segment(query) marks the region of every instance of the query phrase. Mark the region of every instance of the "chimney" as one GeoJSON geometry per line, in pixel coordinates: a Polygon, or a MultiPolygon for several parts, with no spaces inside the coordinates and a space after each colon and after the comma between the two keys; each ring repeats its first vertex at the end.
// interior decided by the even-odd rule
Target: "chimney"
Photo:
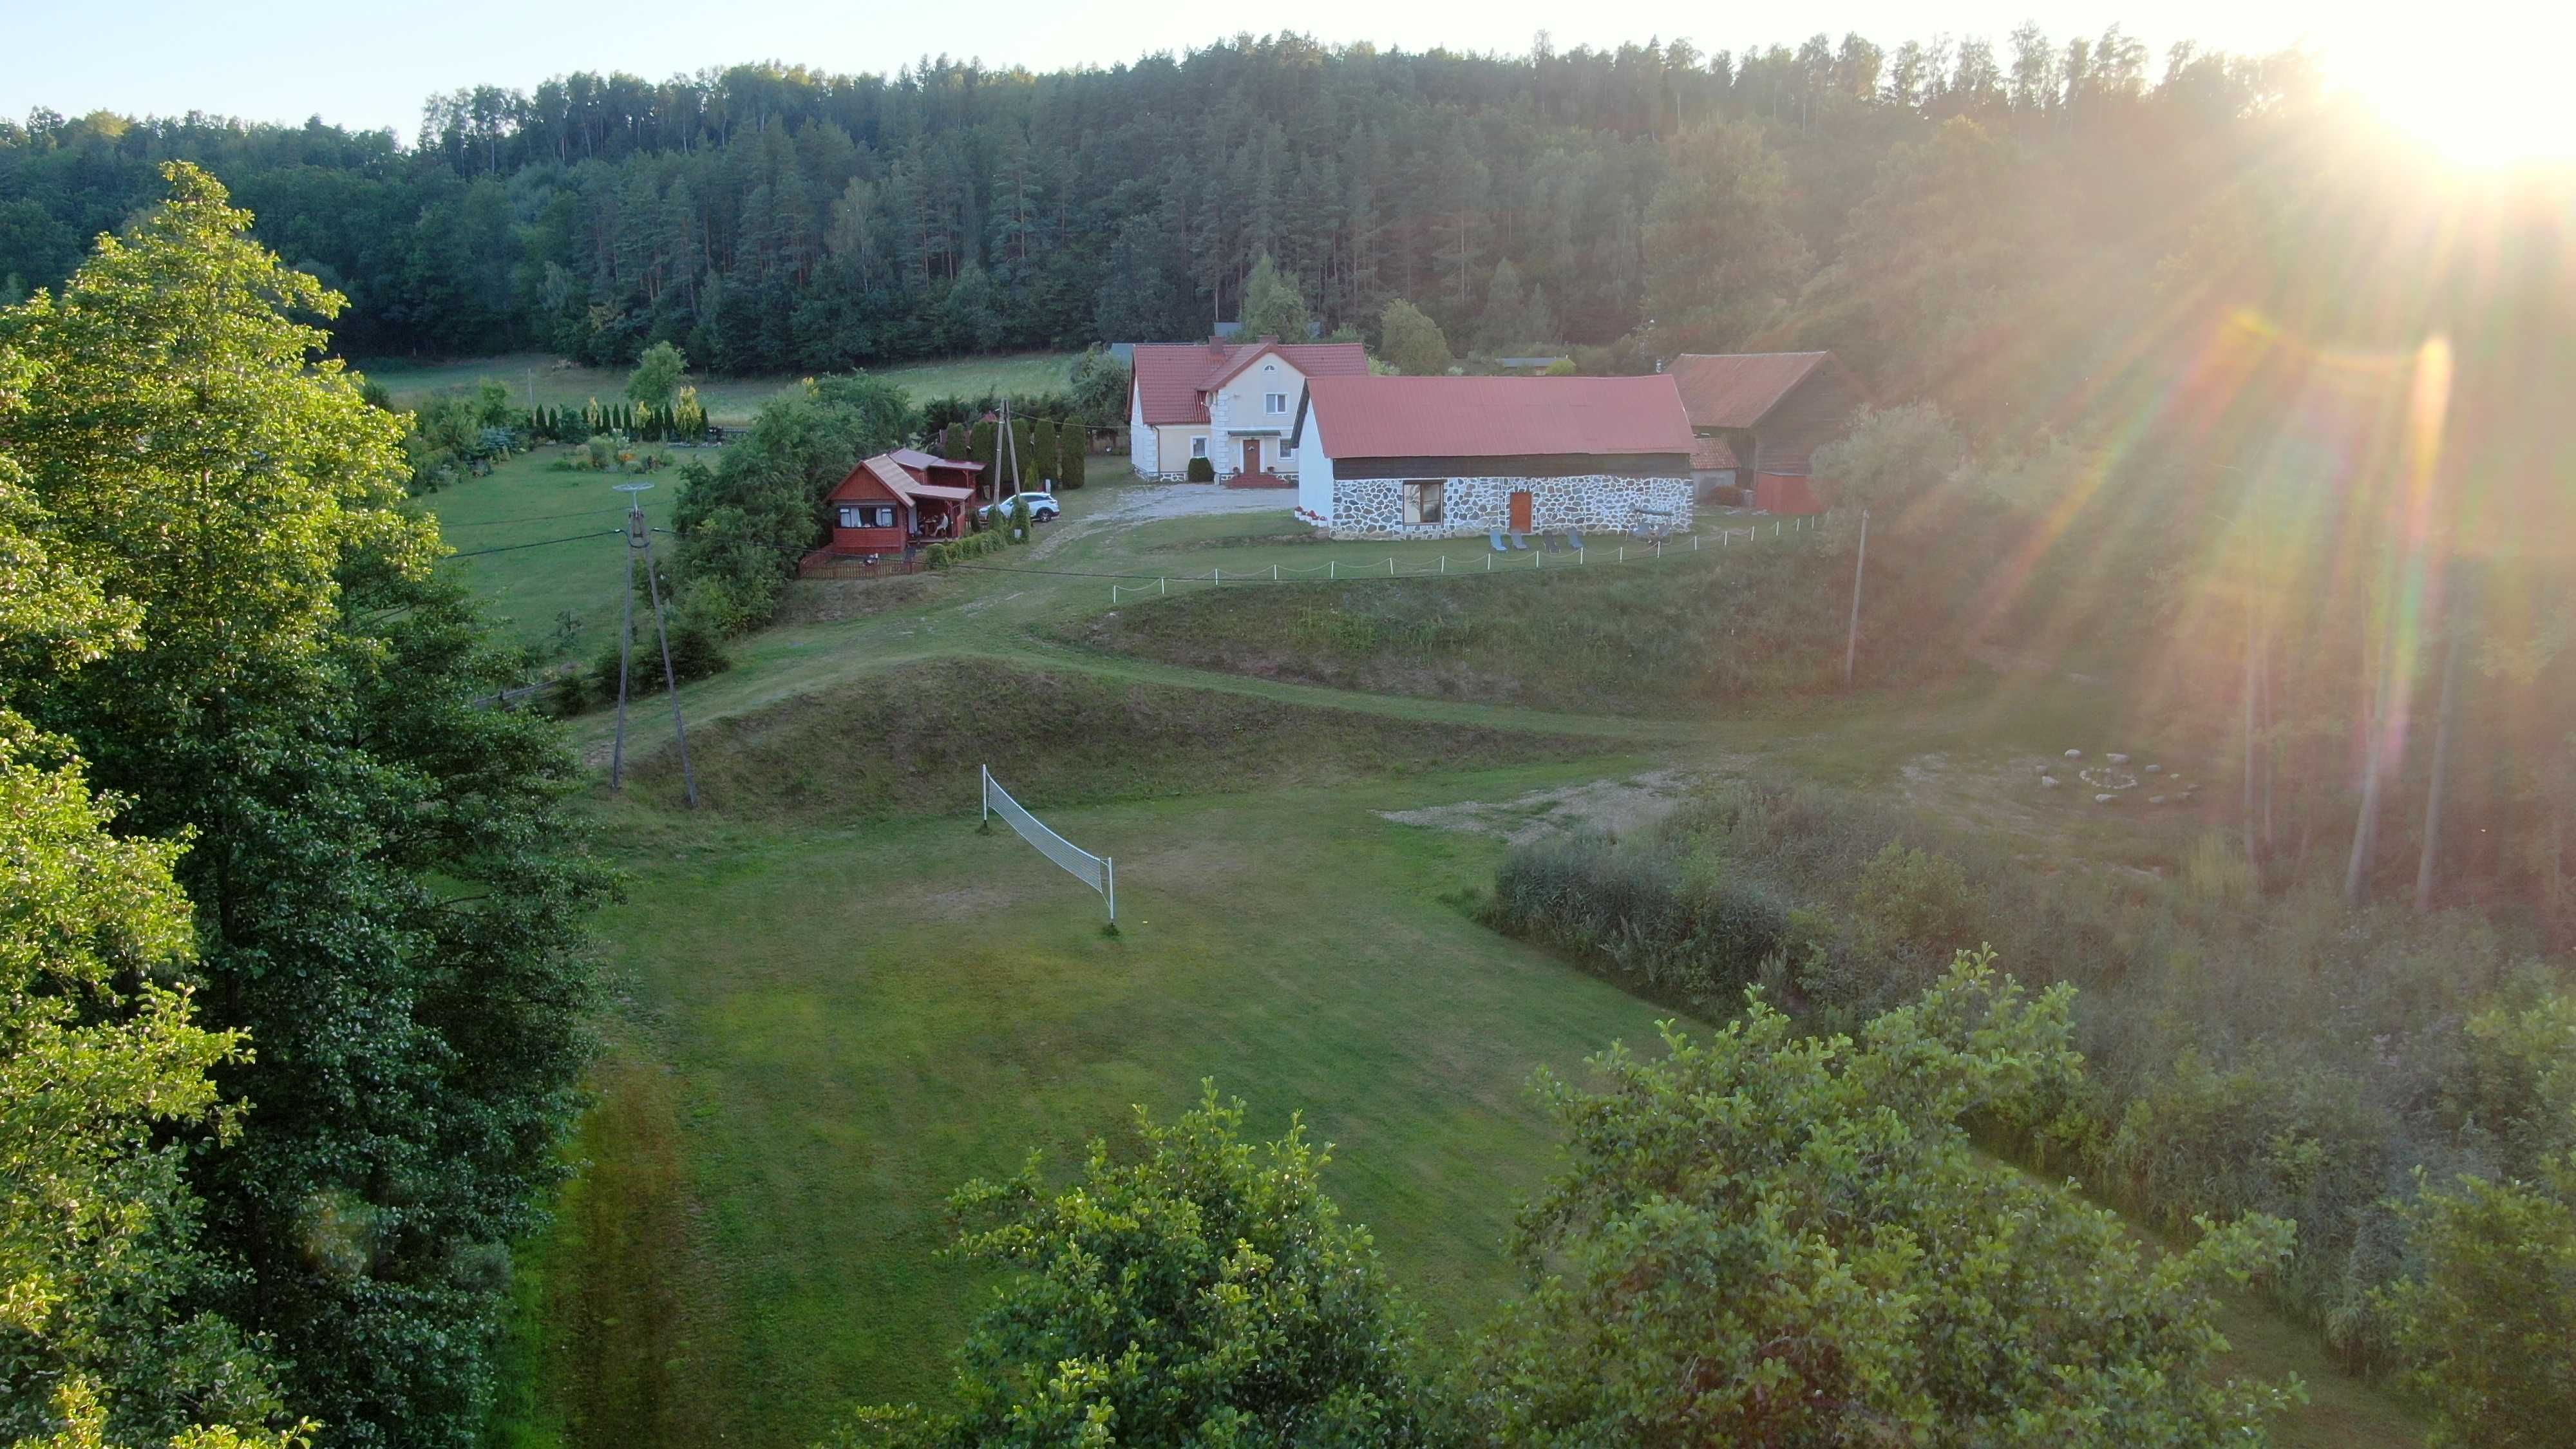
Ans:
{"type": "Polygon", "coordinates": [[[1211,335],[1208,345],[1211,353],[1221,357],[1228,351],[1228,343],[1222,335],[1211,335]]]}

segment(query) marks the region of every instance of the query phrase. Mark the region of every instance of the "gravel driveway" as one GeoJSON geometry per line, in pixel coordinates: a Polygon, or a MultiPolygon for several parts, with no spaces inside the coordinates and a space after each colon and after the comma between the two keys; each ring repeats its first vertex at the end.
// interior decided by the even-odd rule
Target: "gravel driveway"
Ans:
{"type": "Polygon", "coordinates": [[[1283,525],[1290,523],[1297,498],[1294,489],[1234,489],[1215,484],[1139,483],[1123,486],[1112,507],[1072,522],[1049,525],[1028,555],[1030,562],[1040,561],[1071,540],[1112,525],[1126,525],[1165,519],[1218,514],[1275,515],[1283,525]]]}

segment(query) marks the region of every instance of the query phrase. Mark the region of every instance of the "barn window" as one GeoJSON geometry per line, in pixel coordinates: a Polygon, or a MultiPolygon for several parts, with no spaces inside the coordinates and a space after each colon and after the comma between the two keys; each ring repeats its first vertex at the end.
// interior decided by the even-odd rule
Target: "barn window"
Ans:
{"type": "Polygon", "coordinates": [[[1444,482],[1440,480],[1412,480],[1402,484],[1403,494],[1404,522],[1408,524],[1440,524],[1443,520],[1444,482]]]}

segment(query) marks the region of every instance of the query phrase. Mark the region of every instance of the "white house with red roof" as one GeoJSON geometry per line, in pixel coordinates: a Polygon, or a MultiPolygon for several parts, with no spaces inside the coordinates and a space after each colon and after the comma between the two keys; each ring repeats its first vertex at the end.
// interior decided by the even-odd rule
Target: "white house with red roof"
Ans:
{"type": "Polygon", "coordinates": [[[1487,533],[1675,531],[1689,527],[1694,503],[1692,427],[1673,377],[1504,377],[1374,376],[1318,376],[1309,381],[1289,437],[1302,463],[1297,482],[1300,515],[1337,538],[1443,537],[1487,533]]]}
{"type": "Polygon", "coordinates": [[[1368,375],[1368,362],[1358,342],[1284,344],[1271,335],[1249,342],[1221,339],[1195,344],[1137,344],[1133,353],[1130,412],[1131,462],[1138,475],[1169,480],[1184,479],[1192,458],[1207,458],[1217,479],[1264,471],[1284,479],[1297,477],[1300,462],[1289,434],[1298,400],[1311,377],[1368,375]]]}

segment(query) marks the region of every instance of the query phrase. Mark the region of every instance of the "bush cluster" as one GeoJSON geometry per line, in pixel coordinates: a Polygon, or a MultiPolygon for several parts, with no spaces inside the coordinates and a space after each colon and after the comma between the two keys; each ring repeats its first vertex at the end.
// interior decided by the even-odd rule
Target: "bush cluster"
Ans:
{"type": "Polygon", "coordinates": [[[934,570],[944,570],[957,564],[998,552],[1009,546],[1011,541],[1007,530],[1003,528],[988,528],[963,536],[931,544],[923,552],[922,558],[925,565],[934,570]]]}
{"type": "MultiPolygon", "coordinates": [[[[2225,840],[2205,840],[2170,881],[2123,871],[2037,872],[2003,843],[1921,819],[1910,811],[1815,788],[1752,783],[1709,793],[1633,840],[1586,836],[1516,846],[1498,873],[1488,919],[1506,932],[1570,951],[1646,996],[1710,1010],[1753,981],[1820,1030],[1847,1030],[1926,988],[1960,947],[1989,943],[2029,978],[2079,985],[2078,1041],[2090,1065],[2088,1096],[2052,1133],[2013,1144],[2170,1230],[2192,1232],[2195,1217],[2271,1213],[2297,1224],[2297,1248],[2278,1286],[2351,1362],[2374,1368],[2423,1359],[2434,1307],[2454,1298],[2422,1288],[2421,1266],[2447,1262],[2408,1230],[2409,1214],[2456,1230],[2468,1210],[2418,1211],[2411,1173],[2463,1201],[2485,1201],[2462,1178],[2534,1192],[2576,1141],[2576,996],[2526,943],[2469,914],[2346,909],[2327,884],[2257,897],[2225,840]]],[[[2527,1319],[2576,1314],[2576,1279],[2522,1278],[2551,1307],[2493,1302],[2497,1273],[2462,1289],[2481,1311],[2527,1319]]]]}

